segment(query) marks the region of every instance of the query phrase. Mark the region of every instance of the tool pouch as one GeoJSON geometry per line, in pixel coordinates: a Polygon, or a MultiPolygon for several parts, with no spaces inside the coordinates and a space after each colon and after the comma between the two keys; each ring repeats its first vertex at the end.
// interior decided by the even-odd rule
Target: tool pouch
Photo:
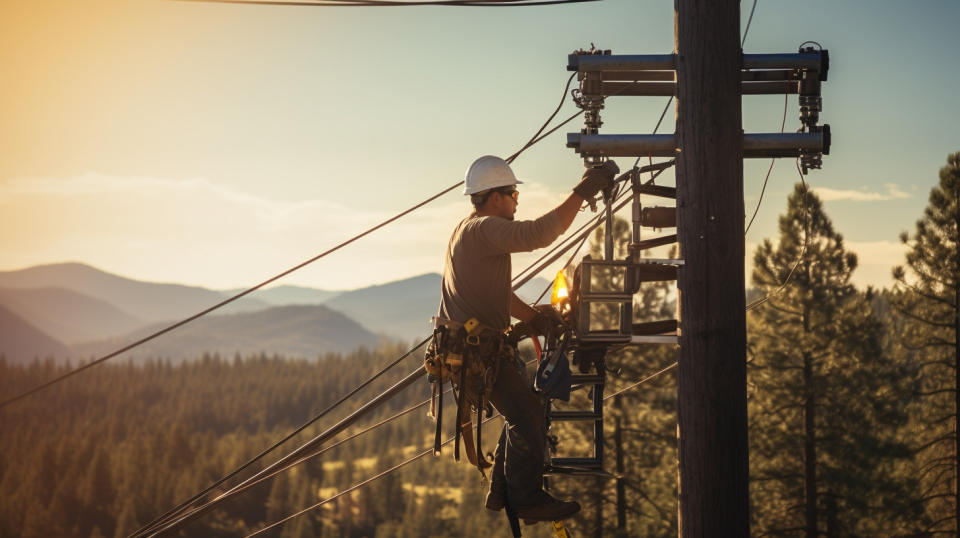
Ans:
{"type": "Polygon", "coordinates": [[[481,446],[481,417],[485,410],[490,417],[491,411],[489,397],[497,377],[502,359],[515,359],[515,349],[507,340],[503,332],[479,324],[474,318],[463,324],[450,321],[439,322],[426,352],[424,364],[433,384],[431,404],[431,415],[438,420],[434,443],[434,453],[439,455],[441,439],[443,385],[450,380],[456,395],[454,399],[457,403],[455,445],[454,457],[459,461],[460,451],[460,437],[463,437],[468,460],[484,474],[484,469],[493,465],[484,458],[481,446]],[[472,410],[476,410],[477,424],[476,444],[473,440],[472,410]]]}

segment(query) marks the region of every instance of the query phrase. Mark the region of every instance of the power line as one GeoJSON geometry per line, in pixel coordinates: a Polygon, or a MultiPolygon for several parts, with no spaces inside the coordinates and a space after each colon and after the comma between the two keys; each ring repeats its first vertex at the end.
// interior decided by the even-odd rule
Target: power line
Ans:
{"type": "MultiPolygon", "coordinates": [[[[202,491],[157,518],[139,530],[137,534],[144,533],[154,529],[160,525],[168,522],[183,512],[183,510],[223,483],[254,463],[324,416],[333,409],[354,395],[360,390],[421,347],[430,339],[428,337],[393,362],[319,414],[302,425],[279,441],[227,475],[217,481],[202,491]]],[[[512,162],[522,151],[543,139],[565,123],[570,119],[542,135],[544,129],[560,110],[574,75],[571,75],[566,84],[560,103],[547,120],[521,149],[507,159],[512,162]]],[[[238,298],[298,268],[319,258],[315,258],[251,289],[230,300],[238,298]]],[[[163,331],[164,332],[171,330],[227,303],[222,304],[212,308],[163,331]]],[[[462,180],[434,197],[435,198],[462,184],[462,180]]],[[[537,263],[549,254],[549,252],[537,260],[531,266],[537,263]]],[[[154,337],[159,336],[162,332],[151,336],[154,337]]],[[[363,234],[351,240],[359,239],[363,234]]],[[[331,249],[322,256],[336,249],[331,249]]],[[[406,212],[413,211],[413,207],[406,212]]],[[[386,222],[380,225],[385,226],[386,222]]],[[[147,338],[142,343],[151,338],[147,338]]],[[[514,289],[520,286],[516,285],[514,289]]]]}
{"type": "MultiPolygon", "coordinates": [[[[670,96],[656,124],[652,134],[656,134],[663,120],[668,109],[674,98],[674,96],[670,96]]],[[[634,163],[634,168],[637,167],[642,156],[638,156],[634,163]]],[[[652,165],[652,156],[650,159],[652,165]]]]}
{"type": "MultiPolygon", "coordinates": [[[[568,79],[559,103],[555,110],[547,119],[534,135],[530,138],[526,144],[513,154],[506,158],[506,162],[511,163],[524,151],[529,147],[538,142],[538,137],[561,109],[566,97],[568,91],[573,79],[577,73],[572,73],[568,79]]],[[[548,133],[549,134],[556,130],[560,126],[557,126],[548,133]]],[[[561,127],[566,122],[560,124],[561,127]]]]}
{"type": "MultiPolygon", "coordinates": [[[[189,512],[184,513],[184,509],[189,506],[229,478],[235,475],[255,461],[261,458],[300,431],[321,417],[316,417],[247,463],[240,469],[236,470],[198,494],[158,518],[134,534],[139,535],[166,529],[176,517],[180,521],[184,521],[190,518],[195,512],[209,508],[213,504],[226,499],[222,496],[198,507],[189,512]],[[165,525],[164,529],[160,529],[161,525],[165,525]]],[[[258,475],[231,489],[228,493],[233,496],[245,490],[254,484],[273,476],[295,464],[293,463],[277,469],[271,469],[263,471],[258,475]]],[[[379,372],[375,377],[380,375],[428,341],[429,337],[414,348],[379,372]]],[[[322,413],[325,414],[334,407],[335,407],[360,390],[363,387],[359,387],[322,413]]],[[[546,263],[550,263],[572,247],[575,241],[573,241],[556,254],[553,259],[546,263]]],[[[587,238],[592,230],[600,224],[598,220],[582,234],[587,238]]],[[[514,290],[519,288],[526,280],[513,285],[514,290]]],[[[549,252],[533,263],[534,265],[549,254],[549,252]]],[[[362,385],[366,386],[372,379],[362,385]]],[[[587,225],[592,224],[588,221],[587,225]]]]}
{"type": "MultiPolygon", "coordinates": [[[[326,451],[326,448],[317,453],[309,456],[304,457],[289,463],[284,466],[280,468],[274,469],[269,470],[269,473],[265,473],[248,480],[242,484],[231,489],[229,493],[233,496],[242,492],[256,484],[268,479],[277,474],[284,471],[289,468],[315,456],[321,453],[326,451]]],[[[584,240],[589,237],[590,232],[595,228],[599,226],[600,222],[599,216],[592,219],[585,224],[581,229],[588,226],[590,227],[582,233],[582,239],[584,240]]],[[[573,239],[567,246],[563,247],[561,251],[555,254],[544,266],[553,262],[558,257],[571,248],[576,242],[580,237],[575,234],[570,237],[573,239]]],[[[183,521],[190,517],[191,513],[208,508],[213,504],[219,502],[221,499],[218,498],[211,501],[202,506],[196,508],[191,512],[187,514],[180,518],[181,521],[183,521]]],[[[139,531],[142,532],[149,532],[156,529],[160,524],[167,523],[180,513],[175,513],[159,523],[154,524],[153,528],[146,531],[139,531]]],[[[525,279],[518,283],[515,283],[513,287],[515,289],[522,285],[528,279],[542,270],[543,265],[539,270],[531,274],[525,279]]],[[[386,421],[384,423],[399,417],[413,410],[414,409],[409,409],[386,421]]],[[[625,202],[616,208],[616,210],[623,209],[621,208],[625,206],[625,202]]],[[[415,457],[407,461],[407,463],[414,461],[420,457],[415,457]]],[[[648,379],[651,379],[663,372],[659,372],[648,379]]],[[[540,260],[550,254],[549,252],[543,256],[541,256],[540,260]]],[[[645,379],[639,383],[635,384],[635,386],[647,381],[645,379]]],[[[327,500],[323,502],[329,502],[332,498],[327,500]]],[[[581,241],[580,246],[583,246],[583,241],[581,241]]],[[[531,265],[536,265],[537,261],[536,261],[531,265]]],[[[373,479],[375,479],[383,475],[379,475],[373,479]]],[[[660,169],[657,173],[658,174],[662,172],[660,169]]],[[[364,431],[369,431],[372,427],[364,431]]],[[[299,513],[293,516],[291,517],[296,517],[299,513]]],[[[168,526],[169,530],[174,530],[168,526]]],[[[518,280],[515,277],[514,281],[518,280]]],[[[633,172],[631,170],[628,174],[633,172]]],[[[166,527],[164,530],[168,530],[166,527]]],[[[574,255],[577,253],[575,251],[574,255]]],[[[624,174],[625,177],[627,174],[624,174]]],[[[577,250],[579,250],[579,246],[577,250]]],[[[423,404],[419,404],[422,406],[423,404]]],[[[320,505],[316,505],[315,507],[320,505]]]]}
{"type": "MultiPolygon", "coordinates": [[[[332,253],[399,219],[453,190],[464,183],[461,180],[430,197],[386,220],[315,256],[254,286],[191,316],[155,332],[145,337],[58,377],[34,387],[0,403],[1,408],[27,397],[83,371],[117,356],[178,328],[239,299],[332,253]]],[[[560,127],[571,120],[575,115],[541,136],[540,134],[559,111],[564,101],[563,97],[559,105],[540,128],[523,147],[508,158],[506,162],[511,162],[526,149],[539,142],[554,132],[560,127]]],[[[564,92],[564,98],[573,78],[574,74],[568,79],[564,92]]]]}
{"type": "MultiPolygon", "coordinates": [[[[762,202],[765,191],[773,166],[777,159],[774,157],[771,162],[762,185],[761,192],[757,204],[748,224],[745,229],[744,235],[746,236],[756,217],[762,202]]],[[[788,100],[788,92],[785,92],[784,97],[784,109],[780,132],[784,132],[788,100]]]]}
{"type": "Polygon", "coordinates": [[[749,311],[760,306],[784,290],[790,281],[797,268],[805,256],[808,245],[809,231],[809,207],[807,195],[809,190],[799,164],[799,159],[796,165],[804,191],[804,242],[800,253],[795,263],[781,285],[775,290],[767,294],[762,298],[755,301],[746,306],[746,310],[749,311]]]}
{"type": "MultiPolygon", "coordinates": [[[[416,455],[352,486],[334,495],[264,527],[250,534],[246,538],[256,536],[309,512],[379,479],[428,455],[433,453],[433,447],[416,455]]],[[[605,402],[618,395],[635,388],[659,376],[677,366],[676,362],[663,369],[617,392],[604,397],[603,401],[605,402]]],[[[498,413],[489,418],[482,420],[483,425],[502,416],[498,413]]],[[[443,442],[442,447],[453,441],[452,437],[443,442]]]]}
{"type": "MultiPolygon", "coordinates": [[[[570,265],[577,254],[589,238],[589,234],[583,234],[583,238],[575,251],[568,259],[566,263],[560,270],[565,270],[570,265]]],[[[615,180],[618,183],[634,173],[639,173],[640,169],[635,167],[615,180]]],[[[534,305],[538,304],[550,289],[552,285],[551,281],[534,302],[534,305]]],[[[622,199],[621,193],[614,194],[614,200],[610,203],[616,203],[622,199]]],[[[665,169],[655,171],[650,181],[658,177],[665,169]]],[[[593,220],[601,220],[604,215],[599,213],[593,220]]],[[[591,228],[591,231],[599,226],[599,223],[595,223],[591,228]]],[[[593,221],[588,221],[578,232],[591,223],[593,221]]],[[[615,212],[624,206],[620,205],[613,211],[615,212]]],[[[628,191],[624,191],[622,196],[626,196],[628,191]]]]}
{"type": "Polygon", "coordinates": [[[747,23],[742,39],[741,46],[741,50],[743,47],[749,31],[752,20],[757,4],[757,0],[754,0],[747,23]]]}
{"type": "MultiPolygon", "coordinates": [[[[320,456],[329,451],[339,446],[364,435],[389,423],[399,419],[430,403],[430,398],[424,401],[402,410],[387,418],[375,423],[328,446],[319,449],[314,453],[303,457],[270,472],[238,487],[233,494],[238,494],[263,482],[270,479],[279,474],[300,464],[320,456]]],[[[530,366],[536,359],[533,359],[526,362],[526,366],[530,366]]],[[[451,393],[454,389],[450,388],[443,392],[446,394],[451,393]]],[[[139,535],[150,530],[145,531],[137,531],[139,535]]]]}
{"type": "MultiPolygon", "coordinates": [[[[209,507],[212,503],[219,502],[220,498],[211,501],[184,514],[183,510],[228,478],[228,476],[218,482],[179,506],[169,511],[143,529],[136,532],[137,535],[155,531],[162,525],[168,525],[175,518],[179,517],[181,521],[190,517],[192,513],[209,507]]],[[[241,492],[251,485],[275,475],[293,465],[291,464],[276,470],[272,470],[265,476],[261,474],[250,479],[230,490],[231,496],[241,492]],[[252,479],[257,481],[251,483],[252,479]]],[[[319,416],[301,427],[295,432],[262,453],[243,466],[248,466],[272,450],[319,418],[319,416]]],[[[558,257],[571,248],[579,237],[575,235],[571,241],[550,259],[544,266],[553,262],[558,257]]],[[[590,226],[582,233],[582,237],[589,237],[589,233],[600,224],[598,216],[595,220],[589,221],[580,229],[590,226]]],[[[514,278],[513,289],[517,289],[525,283],[528,279],[542,270],[543,265],[538,270],[518,282],[519,277],[514,278]]],[[[428,338],[409,351],[402,357],[376,375],[380,375],[428,341],[428,338]]],[[[342,398],[335,406],[344,401],[358,391],[362,387],[358,387],[350,394],[342,398]]],[[[535,265],[548,256],[549,252],[532,263],[531,266],[535,265]]],[[[241,469],[232,472],[230,476],[236,475],[241,469]]],[[[626,204],[621,204],[617,209],[621,208],[626,204]]],[[[523,272],[527,272],[526,268],[523,272]]]]}
{"type": "Polygon", "coordinates": [[[145,337],[58,377],[34,387],[0,403],[1,408],[27,397],[83,371],[117,356],[210,313],[310,264],[360,239],[418,209],[458,187],[464,182],[461,180],[411,207],[311,258],[252,287],[191,316],[155,332],[145,337]]]}
{"type": "Polygon", "coordinates": [[[393,367],[409,356],[429,341],[428,337],[349,392],[315,416],[269,447],[226,475],[216,481],[200,492],[159,516],[137,531],[134,535],[145,533],[176,516],[185,509],[228,480],[232,478],[325,416],[334,409],[355,395],[393,367]]]}
{"type": "MultiPolygon", "coordinates": [[[[318,453],[305,457],[282,468],[277,469],[270,474],[262,477],[251,483],[243,485],[236,493],[240,492],[280,473],[291,467],[316,456],[350,439],[354,438],[393,420],[399,418],[428,403],[428,400],[401,412],[350,437],[318,452],[318,453]]],[[[341,492],[336,495],[295,514],[288,517],[254,533],[248,536],[253,536],[281,524],[335,499],[383,476],[397,469],[422,457],[427,454],[422,454],[413,457],[406,461],[347,490],[341,492]]],[[[628,387],[606,397],[604,401],[653,379],[676,366],[676,362],[658,372],[647,377],[628,387]]],[[[567,266],[589,237],[589,233],[595,228],[599,226],[599,222],[601,214],[586,223],[581,229],[592,224],[591,228],[581,235],[584,237],[567,263],[567,266]]],[[[572,236],[573,240],[558,255],[568,250],[579,238],[576,233],[572,236]]],[[[535,303],[539,302],[543,295],[542,293],[535,303]]],[[[664,170],[660,170],[656,172],[657,175],[664,170]]],[[[549,255],[549,252],[540,258],[542,260],[544,256],[549,255]]],[[[442,444],[447,444],[449,440],[442,444]]],[[[623,207],[622,204],[618,209],[623,207]]],[[[629,173],[633,173],[632,169],[629,173]]]]}
{"type": "Polygon", "coordinates": [[[506,7],[539,6],[595,2],[602,0],[436,0],[408,1],[372,0],[320,0],[314,1],[302,0],[173,0],[185,2],[238,4],[315,7],[398,7],[431,6],[474,7],[506,7]]]}
{"type": "MultiPolygon", "coordinates": [[[[186,507],[198,500],[218,486],[230,478],[234,476],[285,442],[336,407],[347,399],[351,397],[368,384],[415,351],[430,339],[429,337],[392,363],[378,373],[372,378],[342,398],[319,415],[315,417],[284,438],[273,445],[243,465],[193,497],[162,515],[142,529],[138,533],[148,532],[154,530],[161,525],[168,523],[176,517],[181,515],[186,507]]],[[[511,163],[521,152],[542,140],[583,112],[581,111],[575,114],[549,131],[541,135],[546,127],[559,111],[564,103],[567,92],[575,74],[572,74],[568,79],[561,98],[560,102],[557,107],[544,123],[523,147],[506,160],[511,163]]],[[[230,301],[240,297],[255,290],[262,286],[311,262],[367,234],[377,228],[374,228],[355,237],[349,241],[340,245],[337,247],[328,251],[317,257],[278,276],[234,297],[223,303],[196,315],[170,327],[163,331],[145,339],[141,343],[175,328],[207,313],[230,301]]],[[[410,212],[422,205],[462,184],[462,181],[454,185],[430,199],[412,208],[388,221],[381,223],[378,227],[383,226],[402,215],[410,212]]],[[[599,224],[599,216],[597,220],[589,230],[584,234],[584,238],[588,237],[588,233],[599,224]]],[[[565,247],[556,255],[559,256],[573,245],[572,241],[568,246],[565,247]]],[[[518,288],[530,278],[531,275],[515,286],[514,289],[518,288]]],[[[533,263],[533,266],[549,254],[549,252],[533,263]]],[[[188,517],[190,513],[180,519],[183,520],[188,517]]],[[[193,512],[200,510],[203,506],[194,510],[193,512]]],[[[592,223],[588,222],[585,226],[589,226],[592,223]]],[[[537,274],[541,269],[532,274],[537,274]]],[[[273,473],[269,476],[272,476],[277,473],[273,473]]],[[[552,259],[556,260],[556,256],[552,259]]],[[[133,347],[137,344],[128,347],[133,347]]],[[[105,360],[109,357],[100,360],[105,360]]]]}

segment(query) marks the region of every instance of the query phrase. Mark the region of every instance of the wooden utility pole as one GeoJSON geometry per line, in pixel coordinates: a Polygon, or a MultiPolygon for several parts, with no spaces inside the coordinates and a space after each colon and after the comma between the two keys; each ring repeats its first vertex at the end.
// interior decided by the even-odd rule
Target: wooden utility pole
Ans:
{"type": "Polygon", "coordinates": [[[743,146],[741,111],[741,61],[738,0],[675,0],[677,99],[677,151],[676,168],[678,231],[684,264],[678,274],[681,302],[681,328],[678,379],[679,403],[680,533],[684,538],[749,536],[744,255],[743,146]]]}

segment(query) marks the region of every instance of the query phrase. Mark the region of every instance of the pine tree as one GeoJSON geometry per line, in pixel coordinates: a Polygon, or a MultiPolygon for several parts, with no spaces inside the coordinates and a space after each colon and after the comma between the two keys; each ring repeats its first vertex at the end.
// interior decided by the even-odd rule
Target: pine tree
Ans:
{"type": "Polygon", "coordinates": [[[883,506],[893,504],[902,491],[889,477],[896,458],[906,456],[906,450],[896,442],[897,427],[904,419],[892,395],[902,394],[902,372],[880,348],[883,329],[871,309],[872,290],[860,294],[849,281],[857,264],[856,255],[845,250],[842,236],[835,231],[817,196],[798,183],[788,200],[787,212],[779,220],[779,244],[764,239],[754,257],[753,284],[768,296],[765,302],[750,312],[748,330],[749,395],[753,526],[756,533],[803,533],[808,537],[889,532],[898,514],[883,506]]]}
{"type": "Polygon", "coordinates": [[[930,192],[928,204],[917,223],[913,235],[901,234],[901,241],[907,246],[906,265],[894,268],[893,275],[897,283],[891,300],[895,308],[904,318],[903,345],[913,356],[921,385],[918,395],[920,399],[917,429],[921,434],[917,447],[917,457],[920,464],[916,474],[922,479],[923,502],[926,512],[924,532],[960,532],[960,388],[960,250],[960,152],[947,156],[947,165],[939,170],[939,183],[930,192]]]}

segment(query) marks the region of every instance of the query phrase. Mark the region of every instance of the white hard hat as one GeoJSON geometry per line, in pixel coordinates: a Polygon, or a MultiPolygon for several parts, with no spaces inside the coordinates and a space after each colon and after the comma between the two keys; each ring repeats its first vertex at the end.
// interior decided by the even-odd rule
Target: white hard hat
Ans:
{"type": "Polygon", "coordinates": [[[495,188],[511,185],[521,184],[506,161],[496,156],[486,155],[477,159],[471,164],[466,173],[464,195],[469,195],[495,188]]]}

